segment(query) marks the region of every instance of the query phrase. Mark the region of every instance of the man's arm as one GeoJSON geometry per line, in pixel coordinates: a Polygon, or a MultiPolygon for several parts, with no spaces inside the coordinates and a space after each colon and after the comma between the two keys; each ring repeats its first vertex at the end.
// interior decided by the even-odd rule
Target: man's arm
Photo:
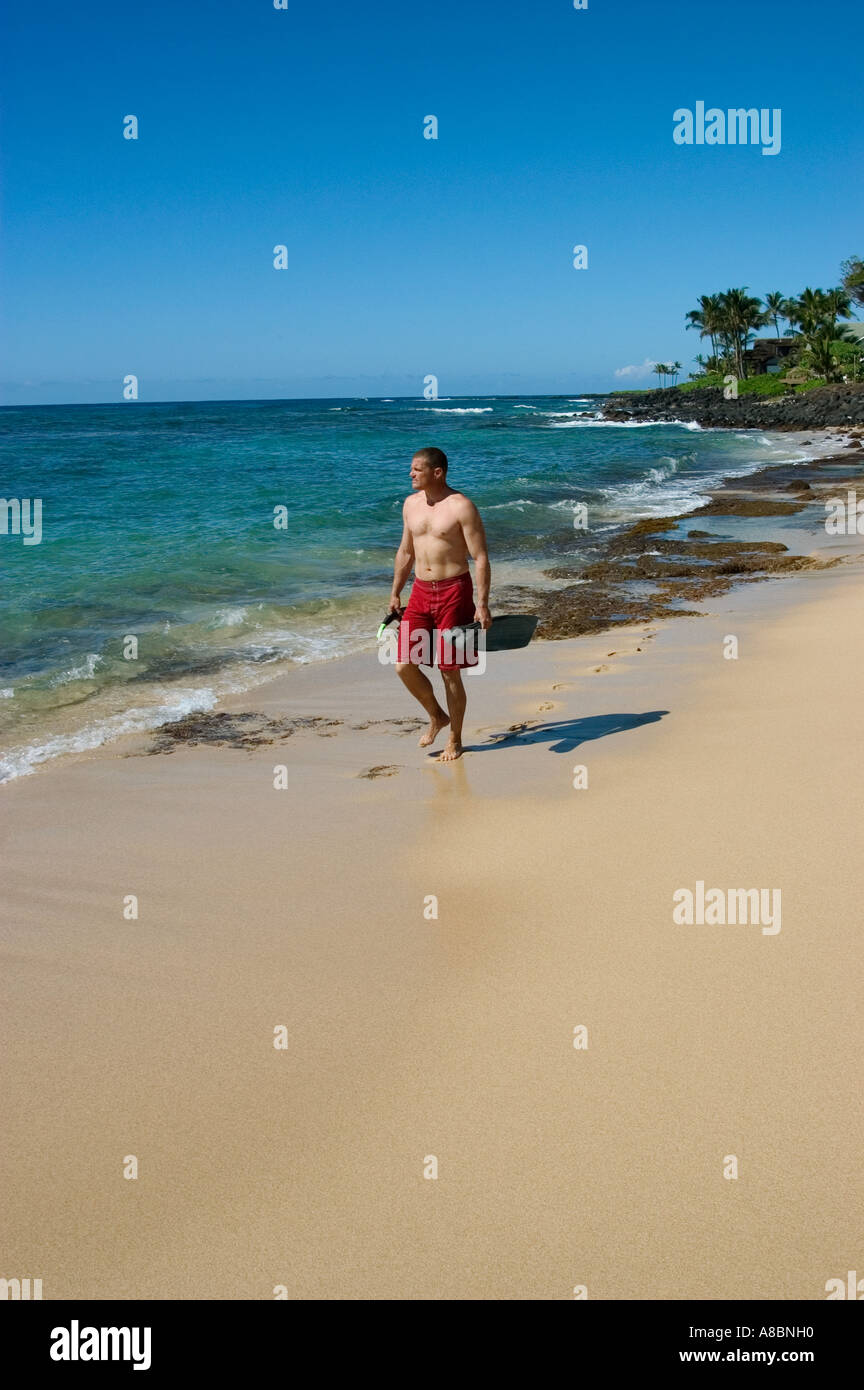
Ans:
{"type": "Polygon", "coordinates": [[[461,510],[460,520],[468,552],[474,561],[477,587],[477,598],[475,620],[481,623],[484,630],[489,628],[492,621],[488,606],[491,577],[491,570],[484,527],[477,508],[469,499],[465,499],[465,503],[461,510]]]}
{"type": "Polygon", "coordinates": [[[401,592],[405,585],[413,567],[415,558],[413,537],[407,522],[405,505],[403,505],[403,535],[395,556],[393,585],[390,602],[390,612],[400,609],[401,592]]]}

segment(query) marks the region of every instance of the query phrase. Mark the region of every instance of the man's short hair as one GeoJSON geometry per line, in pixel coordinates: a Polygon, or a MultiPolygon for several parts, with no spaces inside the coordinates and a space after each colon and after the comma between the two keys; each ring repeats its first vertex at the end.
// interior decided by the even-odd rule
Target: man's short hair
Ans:
{"type": "Polygon", "coordinates": [[[413,457],[421,459],[433,470],[440,467],[446,477],[448,465],[448,460],[446,454],[439,448],[432,446],[428,446],[415,451],[413,457]]]}

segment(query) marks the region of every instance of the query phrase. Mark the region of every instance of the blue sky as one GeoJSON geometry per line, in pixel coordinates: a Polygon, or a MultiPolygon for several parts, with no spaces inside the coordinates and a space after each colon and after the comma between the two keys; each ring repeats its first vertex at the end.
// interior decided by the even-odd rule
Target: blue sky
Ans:
{"type": "Polygon", "coordinates": [[[691,361],[702,345],[682,325],[700,294],[741,284],[758,294],[837,284],[840,260],[864,252],[860,56],[864,25],[858,0],[765,5],[599,0],[576,12],[570,0],[457,0],[303,3],[276,11],[271,0],[151,0],[139,6],[101,0],[16,6],[4,32],[2,134],[3,403],[120,401],[124,375],[135,373],[145,400],[421,394],[424,376],[436,374],[441,395],[598,390],[650,380],[615,373],[651,359],[691,361]],[[674,109],[706,105],[782,109],[782,151],[765,157],[758,146],[676,146],[672,139],[674,109]],[[572,246],[588,246],[588,270],[572,269],[572,246]],[[123,116],[139,119],[139,140],[123,140],[123,116]],[[423,139],[423,118],[435,114],[439,140],[423,139]],[[288,269],[272,268],[276,244],[287,246],[288,269]]]}

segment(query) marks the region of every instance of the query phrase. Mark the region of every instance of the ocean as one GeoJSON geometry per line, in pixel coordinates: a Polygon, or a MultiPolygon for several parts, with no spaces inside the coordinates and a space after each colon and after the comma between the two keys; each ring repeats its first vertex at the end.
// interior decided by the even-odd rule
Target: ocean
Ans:
{"type": "Polygon", "coordinates": [[[98,746],[122,733],[152,728],[258,683],[279,663],[321,661],[374,645],[376,628],[387,606],[412,453],[425,444],[443,448],[451,461],[447,480],[474,499],[486,524],[493,569],[492,612],[497,584],[543,584],[544,565],[589,563],[612,530],[640,518],[693,509],[722,477],[806,456],[788,437],[701,429],[691,424],[613,424],[598,418],[602,397],[455,398],[451,399],[351,399],[20,407],[0,409],[0,497],[42,501],[41,542],[26,545],[22,534],[0,534],[0,782],[27,773],[54,756],[98,746]],[[574,529],[574,506],[588,505],[589,530],[574,529]]]}

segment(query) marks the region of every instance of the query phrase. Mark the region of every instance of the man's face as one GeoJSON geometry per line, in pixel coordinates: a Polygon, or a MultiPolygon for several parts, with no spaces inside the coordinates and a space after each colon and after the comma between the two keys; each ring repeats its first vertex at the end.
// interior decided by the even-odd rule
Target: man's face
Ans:
{"type": "Polygon", "coordinates": [[[413,488],[418,491],[434,485],[436,478],[435,472],[424,459],[415,456],[412,460],[411,469],[411,479],[413,488]]]}

